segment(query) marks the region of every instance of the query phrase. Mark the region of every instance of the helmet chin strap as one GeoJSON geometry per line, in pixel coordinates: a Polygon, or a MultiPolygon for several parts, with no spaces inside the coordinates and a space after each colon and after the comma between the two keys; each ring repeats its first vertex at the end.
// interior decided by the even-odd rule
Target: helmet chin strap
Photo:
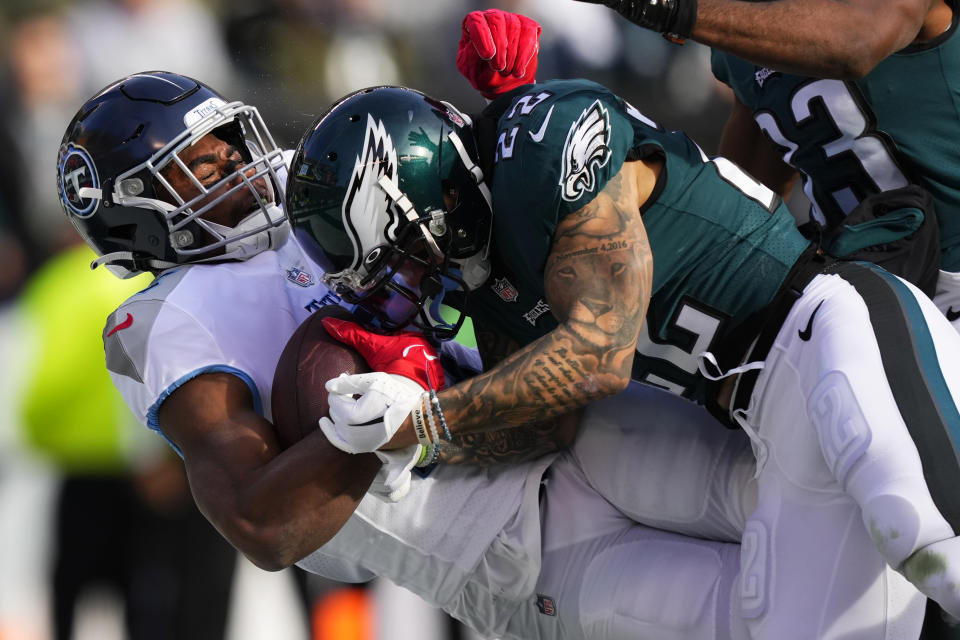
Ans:
{"type": "MultiPolygon", "coordinates": [[[[144,272],[140,269],[136,269],[136,259],[132,252],[123,251],[121,252],[113,252],[100,256],[90,263],[91,270],[103,265],[112,273],[117,277],[121,279],[127,279],[144,272]],[[131,268],[122,265],[127,262],[131,268]]],[[[158,271],[178,266],[179,264],[151,258],[141,262],[147,266],[158,271]]]]}
{"type": "Polygon", "coordinates": [[[456,150],[462,162],[470,174],[487,205],[491,213],[491,223],[487,241],[482,252],[482,259],[487,260],[489,256],[493,225],[492,226],[493,209],[492,196],[488,186],[485,182],[485,177],[481,168],[472,159],[466,149],[462,141],[456,132],[452,131],[448,134],[448,138],[456,150]]]}

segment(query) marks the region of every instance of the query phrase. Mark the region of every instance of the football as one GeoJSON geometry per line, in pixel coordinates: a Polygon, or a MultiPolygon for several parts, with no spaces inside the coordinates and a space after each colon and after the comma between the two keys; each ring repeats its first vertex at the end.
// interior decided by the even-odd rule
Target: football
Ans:
{"type": "Polygon", "coordinates": [[[274,375],[271,399],[273,421],[281,447],[285,449],[318,428],[318,420],[328,414],[327,392],[324,385],[326,381],[343,373],[368,373],[370,369],[360,354],[353,348],[329,336],[321,321],[325,317],[331,316],[347,320],[354,320],[352,313],[341,307],[332,304],[316,311],[300,325],[290,338],[280,356],[274,375]]]}

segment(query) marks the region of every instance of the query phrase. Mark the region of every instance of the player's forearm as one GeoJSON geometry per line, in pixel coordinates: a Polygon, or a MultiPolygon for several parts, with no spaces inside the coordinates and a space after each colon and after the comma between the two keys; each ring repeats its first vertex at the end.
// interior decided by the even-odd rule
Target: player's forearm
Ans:
{"type": "Polygon", "coordinates": [[[381,463],[373,454],[349,455],[335,448],[317,431],[259,467],[251,467],[241,473],[235,466],[231,475],[224,474],[219,481],[210,477],[211,471],[189,472],[199,506],[231,544],[263,570],[277,570],[288,567],[323,545],[339,531],[363,498],[381,463]]]}
{"type": "MultiPolygon", "coordinates": [[[[485,467],[503,463],[518,463],[530,461],[568,447],[573,443],[579,425],[580,411],[575,411],[556,418],[518,427],[466,434],[454,436],[451,441],[442,440],[439,447],[439,461],[443,464],[459,464],[485,467]]],[[[474,332],[485,369],[491,369],[521,348],[515,341],[504,334],[490,329],[478,319],[474,319],[474,332]]]]}
{"type": "Polygon", "coordinates": [[[171,393],[159,408],[158,420],[163,433],[181,450],[192,493],[200,510],[232,545],[263,569],[277,570],[292,564],[327,542],[342,527],[366,492],[381,464],[374,454],[349,455],[332,446],[318,429],[283,451],[278,444],[273,426],[255,410],[249,387],[239,377],[226,373],[209,373],[195,377],[171,393]]]}
{"type": "MultiPolygon", "coordinates": [[[[563,325],[513,354],[492,369],[457,384],[437,394],[447,428],[454,438],[485,431],[514,428],[539,422],[547,422],[580,407],[623,390],[629,382],[636,339],[630,344],[594,351],[595,345],[586,344],[573,332],[563,325]]],[[[409,416],[384,448],[393,449],[412,445],[418,442],[411,418],[409,416]]]]}
{"type": "Polygon", "coordinates": [[[519,463],[534,460],[547,454],[569,447],[573,443],[579,423],[580,411],[560,416],[554,420],[544,421],[520,427],[454,436],[451,442],[442,441],[440,445],[439,461],[444,464],[460,464],[486,467],[504,463],[519,463]]]}
{"type": "Polygon", "coordinates": [[[447,423],[452,433],[460,435],[500,428],[515,427],[552,419],[585,405],[623,390],[629,382],[635,343],[598,345],[586,343],[564,324],[557,329],[510,356],[491,370],[460,383],[440,393],[439,400],[447,423]]]}
{"type": "Polygon", "coordinates": [[[931,4],[930,0],[777,0],[766,2],[747,2],[743,0],[698,0],[698,14],[692,37],[698,42],[730,52],[754,63],[781,71],[813,76],[845,79],[862,77],[888,55],[908,45],[916,38],[931,4]]]}

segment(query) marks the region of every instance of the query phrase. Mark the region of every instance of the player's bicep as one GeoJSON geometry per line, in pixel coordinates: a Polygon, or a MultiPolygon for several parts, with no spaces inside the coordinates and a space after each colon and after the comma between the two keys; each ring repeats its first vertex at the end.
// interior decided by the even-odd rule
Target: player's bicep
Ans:
{"type": "Polygon", "coordinates": [[[249,449],[249,454],[258,457],[268,458],[274,455],[278,447],[273,429],[269,422],[255,411],[250,390],[246,383],[237,376],[227,373],[216,372],[201,374],[178,387],[160,406],[158,413],[159,424],[164,434],[186,454],[193,450],[224,447],[233,454],[249,449]]]}
{"type": "Polygon", "coordinates": [[[632,355],[651,294],[653,259],[640,213],[642,181],[652,171],[647,165],[637,166],[628,161],[591,202],[561,220],[555,232],[545,271],[545,286],[548,302],[555,316],[585,344],[602,351],[623,350],[632,355]]]}

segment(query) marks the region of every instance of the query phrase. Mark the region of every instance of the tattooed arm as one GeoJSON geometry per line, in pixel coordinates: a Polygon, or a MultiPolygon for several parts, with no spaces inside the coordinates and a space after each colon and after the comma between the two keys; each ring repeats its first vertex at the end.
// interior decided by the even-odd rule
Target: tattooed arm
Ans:
{"type": "Polygon", "coordinates": [[[579,422],[579,411],[559,416],[552,420],[539,422],[512,428],[462,434],[454,434],[451,442],[440,442],[440,462],[447,464],[465,464],[485,467],[507,462],[518,463],[532,460],[570,446],[574,440],[579,422]]]}
{"type": "MultiPolygon", "coordinates": [[[[635,348],[651,294],[653,260],[639,210],[651,193],[663,164],[658,157],[625,163],[622,169],[587,206],[563,219],[555,232],[545,274],[547,301],[560,323],[556,329],[514,353],[489,370],[441,392],[438,396],[451,432],[461,435],[494,428],[513,427],[550,419],[623,390],[629,382],[635,348]]],[[[416,442],[409,418],[388,446],[404,446],[416,442]]]]}
{"type": "MultiPolygon", "coordinates": [[[[575,438],[579,424],[580,411],[574,411],[553,419],[511,428],[456,435],[451,442],[441,441],[440,446],[440,461],[445,464],[465,464],[481,466],[489,466],[505,462],[522,462],[536,459],[541,456],[570,446],[575,438]]],[[[521,348],[517,342],[505,334],[486,328],[474,318],[474,331],[484,370],[489,370],[521,348]]]]}

